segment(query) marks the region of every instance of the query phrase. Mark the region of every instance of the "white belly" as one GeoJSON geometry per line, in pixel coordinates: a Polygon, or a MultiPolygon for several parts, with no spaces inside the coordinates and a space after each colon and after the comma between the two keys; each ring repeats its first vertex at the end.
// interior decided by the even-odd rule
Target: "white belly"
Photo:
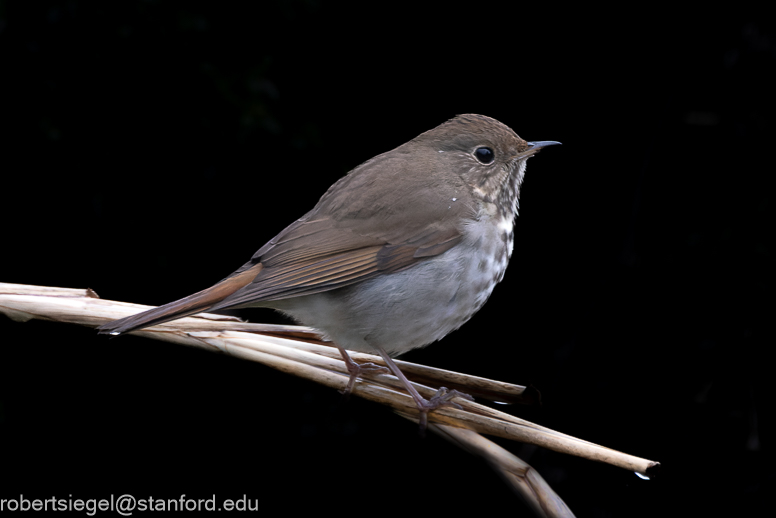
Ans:
{"type": "Polygon", "coordinates": [[[271,307],[283,311],[304,324],[319,330],[344,349],[374,353],[374,346],[380,346],[393,356],[430,344],[458,328],[476,313],[487,300],[496,284],[502,279],[512,248],[510,220],[508,235],[503,221],[500,225],[473,220],[468,226],[463,240],[453,248],[440,255],[417,264],[405,270],[377,277],[346,288],[298,298],[271,302],[271,307]]]}

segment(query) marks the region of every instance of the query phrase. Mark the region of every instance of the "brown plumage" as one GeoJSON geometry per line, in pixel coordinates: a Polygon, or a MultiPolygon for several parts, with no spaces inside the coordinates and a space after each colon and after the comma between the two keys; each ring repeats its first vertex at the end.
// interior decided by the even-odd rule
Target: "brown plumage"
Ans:
{"type": "MultiPolygon", "coordinates": [[[[512,226],[527,158],[551,142],[528,143],[498,121],[479,115],[461,115],[386,153],[369,160],[335,183],[311,210],[258,250],[251,260],[218,284],[176,302],[100,326],[99,333],[120,334],[203,311],[243,307],[272,307],[322,331],[340,347],[352,372],[351,387],[359,371],[343,349],[380,353],[397,376],[404,377],[389,357],[433,342],[463,324],[480,308],[503,275],[512,250],[512,226]]],[[[426,402],[406,383],[424,417],[428,410],[446,402],[449,396],[426,402]]]]}

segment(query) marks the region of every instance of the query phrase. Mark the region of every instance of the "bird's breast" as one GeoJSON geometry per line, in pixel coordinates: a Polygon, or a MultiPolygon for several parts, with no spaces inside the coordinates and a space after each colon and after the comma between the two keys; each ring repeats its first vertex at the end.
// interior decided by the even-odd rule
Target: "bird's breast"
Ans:
{"type": "Polygon", "coordinates": [[[343,288],[313,295],[274,302],[270,305],[291,315],[306,325],[317,328],[339,345],[350,350],[374,352],[374,346],[380,346],[393,356],[415,348],[422,347],[440,339],[466,322],[484,305],[496,285],[503,277],[512,249],[512,222],[496,218],[481,217],[467,222],[463,227],[463,239],[454,247],[439,255],[420,262],[403,270],[386,274],[343,288]]]}

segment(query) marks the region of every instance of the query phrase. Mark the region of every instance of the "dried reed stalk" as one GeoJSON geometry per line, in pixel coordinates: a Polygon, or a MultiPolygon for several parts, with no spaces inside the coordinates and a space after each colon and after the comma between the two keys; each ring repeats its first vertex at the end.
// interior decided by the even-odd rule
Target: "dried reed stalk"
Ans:
{"type": "MultiPolygon", "coordinates": [[[[540,517],[572,516],[567,507],[535,471],[515,456],[480,435],[487,434],[537,445],[557,451],[611,464],[648,476],[657,471],[658,463],[613,450],[551,430],[471,401],[455,398],[462,409],[443,407],[429,413],[430,429],[469,451],[484,457],[530,505],[540,517]]],[[[197,347],[265,364],[278,370],[306,378],[339,390],[344,389],[348,380],[347,370],[336,348],[326,345],[312,329],[299,326],[285,326],[245,323],[233,317],[209,314],[199,314],[134,332],[133,334],[197,347]]],[[[93,291],[0,283],[0,311],[17,321],[40,319],[94,326],[144,310],[147,306],[102,300],[93,291]]],[[[446,386],[495,401],[512,402],[536,399],[537,393],[524,387],[405,362],[396,361],[423,397],[431,397],[439,386],[446,386]]],[[[392,375],[381,373],[368,373],[356,383],[352,394],[389,406],[405,418],[416,420],[418,413],[414,402],[392,375]]],[[[352,352],[353,360],[383,364],[380,356],[352,352]]]]}

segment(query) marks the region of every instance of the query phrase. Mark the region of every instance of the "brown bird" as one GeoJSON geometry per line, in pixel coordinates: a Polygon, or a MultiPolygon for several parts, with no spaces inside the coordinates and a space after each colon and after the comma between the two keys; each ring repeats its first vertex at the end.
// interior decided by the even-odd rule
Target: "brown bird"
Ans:
{"type": "Polygon", "coordinates": [[[338,346],[351,375],[346,391],[350,390],[360,372],[377,368],[371,364],[360,366],[351,360],[346,350],[379,354],[408,390],[418,406],[422,428],[430,410],[450,403],[451,396],[460,394],[443,388],[429,401],[419,395],[390,357],[435,342],[459,327],[484,305],[496,284],[502,279],[513,249],[513,225],[527,160],[543,147],[559,143],[554,141],[526,142],[506,125],[486,116],[469,114],[458,116],[400,146],[363,163],[330,187],[313,209],[293,223],[257,251],[248,262],[216,285],[172,303],[99,326],[98,332],[117,335],[201,312],[229,308],[272,307],[319,331],[338,346]]]}

